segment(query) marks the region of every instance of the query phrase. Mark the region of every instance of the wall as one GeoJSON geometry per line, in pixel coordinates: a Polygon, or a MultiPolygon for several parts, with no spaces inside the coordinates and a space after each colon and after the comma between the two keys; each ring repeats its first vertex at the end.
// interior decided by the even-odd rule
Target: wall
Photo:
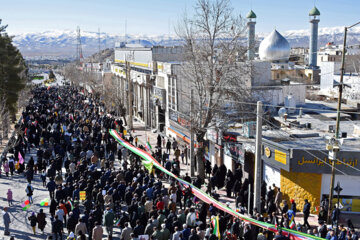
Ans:
{"type": "Polygon", "coordinates": [[[271,83],[271,64],[270,62],[262,61],[253,61],[252,64],[252,70],[251,85],[253,86],[257,86],[270,85],[271,83]]]}
{"type": "Polygon", "coordinates": [[[288,95],[292,95],[296,100],[296,105],[304,105],[305,103],[306,87],[305,85],[280,85],[276,87],[268,87],[267,89],[265,85],[263,88],[256,88],[252,90],[253,92],[253,98],[269,103],[273,105],[283,105],[284,103],[285,97],[288,95]]]}
{"type": "Polygon", "coordinates": [[[165,62],[174,62],[181,61],[183,58],[183,47],[179,46],[164,47],[162,46],[154,46],[153,49],[153,59],[154,61],[165,62]]]}
{"type": "Polygon", "coordinates": [[[224,164],[229,171],[230,169],[233,173],[235,171],[234,160],[233,162],[232,157],[228,156],[229,155],[224,154],[224,164]]]}
{"type": "Polygon", "coordinates": [[[297,209],[302,211],[305,198],[311,203],[311,212],[314,213],[314,206],[319,206],[321,198],[321,191],[322,175],[314,173],[302,173],[288,172],[282,169],[281,168],[280,186],[281,190],[283,193],[283,198],[287,200],[290,204],[290,199],[294,199],[297,204],[297,209]]]}
{"type": "Polygon", "coordinates": [[[320,60],[319,64],[322,73],[320,79],[320,89],[322,90],[328,88],[332,88],[333,86],[334,78],[334,74],[340,73],[338,69],[340,68],[340,63],[336,62],[321,62],[320,60]]]}
{"type": "Polygon", "coordinates": [[[276,185],[274,186],[280,187],[280,171],[266,164],[263,164],[263,178],[267,185],[267,190],[268,188],[268,187],[273,185],[274,184],[276,185]]]}
{"type": "MultiPolygon", "coordinates": [[[[297,85],[293,84],[295,85],[286,85],[282,86],[283,92],[283,96],[284,98],[289,95],[292,95],[296,100],[296,105],[303,105],[305,104],[306,90],[306,86],[304,85],[297,85]]],[[[284,101],[283,99],[282,101],[284,101]]]]}
{"type": "Polygon", "coordinates": [[[152,52],[151,48],[117,48],[119,49],[115,49],[115,62],[123,61],[127,60],[131,62],[148,64],[150,66],[144,66],[147,67],[151,67],[150,64],[152,61],[152,52]]]}
{"type": "MultiPolygon", "coordinates": [[[[336,187],[336,185],[339,180],[340,184],[340,185],[343,190],[341,191],[341,195],[358,196],[360,196],[360,184],[356,184],[360,182],[360,176],[347,176],[339,174],[338,174],[336,175],[335,176],[335,181],[334,183],[336,187]]],[[[322,174],[322,179],[321,194],[329,194],[330,186],[330,174],[322,174]]]]}

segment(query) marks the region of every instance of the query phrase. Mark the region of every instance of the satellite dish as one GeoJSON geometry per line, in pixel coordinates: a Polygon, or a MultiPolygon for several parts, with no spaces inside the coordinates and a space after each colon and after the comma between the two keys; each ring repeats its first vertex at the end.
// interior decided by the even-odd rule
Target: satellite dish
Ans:
{"type": "Polygon", "coordinates": [[[284,117],[284,115],[287,114],[287,111],[285,107],[281,107],[278,112],[279,117],[285,118],[284,117]]]}

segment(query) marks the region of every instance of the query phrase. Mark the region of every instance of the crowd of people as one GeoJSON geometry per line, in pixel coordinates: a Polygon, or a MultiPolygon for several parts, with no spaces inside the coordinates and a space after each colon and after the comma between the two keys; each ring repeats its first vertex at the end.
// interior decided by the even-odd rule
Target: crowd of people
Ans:
{"type": "MultiPolygon", "coordinates": [[[[37,194],[32,185],[34,180],[39,180],[49,193],[49,207],[44,207],[37,212],[32,212],[28,218],[34,234],[48,234],[47,239],[88,239],[99,240],[106,236],[109,240],[114,237],[126,240],[134,239],[181,240],[220,239],[285,239],[280,230],[276,233],[254,226],[218,209],[212,205],[201,202],[191,193],[191,189],[186,188],[157,169],[151,173],[142,166],[140,157],[133,154],[116,142],[109,133],[109,129],[116,129],[122,134],[126,128],[121,120],[109,115],[98,97],[84,94],[81,90],[74,87],[66,86],[49,88],[39,87],[33,90],[29,105],[23,110],[21,124],[16,126],[17,139],[9,153],[2,158],[2,166],[6,176],[17,174],[24,175],[28,183],[24,191],[30,204],[34,204],[32,196],[37,194]],[[219,237],[213,230],[214,226],[209,222],[212,216],[219,216],[219,237]],[[36,159],[30,158],[26,161],[20,161],[31,151],[36,151],[36,159]],[[45,233],[46,224],[51,224],[51,233],[45,233]],[[85,200],[79,196],[85,191],[85,200]],[[119,228],[118,234],[114,234],[114,228],[119,228]]],[[[243,173],[240,165],[233,173],[223,165],[212,167],[206,160],[205,170],[209,179],[206,185],[208,193],[219,199],[216,189],[226,188],[227,196],[235,198],[237,208],[244,214],[247,210],[249,196],[253,178],[243,179],[243,173]]],[[[249,209],[253,218],[275,224],[280,227],[289,228],[288,205],[282,198],[280,189],[262,184],[261,209],[249,209]]],[[[201,178],[191,179],[185,172],[181,172],[180,163],[187,164],[187,148],[180,150],[176,141],[166,141],[159,135],[153,155],[168,170],[201,188],[204,182],[201,178]]],[[[308,231],[312,234],[333,240],[337,239],[333,229],[327,229],[323,221],[318,228],[312,228],[306,220],[310,213],[310,202],[304,204],[304,226],[297,226],[299,231],[308,231]]],[[[357,240],[357,235],[352,229],[342,226],[338,240],[350,239],[357,240]]],[[[11,233],[8,207],[3,207],[3,216],[6,236],[11,233]]],[[[130,132],[122,137],[127,141],[139,147],[145,149],[130,132]]],[[[10,188],[7,194],[8,206],[12,208],[13,194],[10,188]]],[[[296,214],[296,203],[292,199],[290,210],[296,214]]]]}

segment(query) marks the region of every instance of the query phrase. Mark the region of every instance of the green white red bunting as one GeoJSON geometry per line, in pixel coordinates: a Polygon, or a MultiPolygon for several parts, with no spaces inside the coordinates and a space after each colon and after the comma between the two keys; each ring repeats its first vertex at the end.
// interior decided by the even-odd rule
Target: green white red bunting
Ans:
{"type": "MultiPolygon", "coordinates": [[[[277,232],[278,230],[275,225],[259,221],[246,216],[241,214],[230,208],[226,206],[190,183],[180,178],[167,170],[154,158],[147,152],[134,146],[122,138],[121,137],[116,130],[112,129],[108,131],[121,145],[125,147],[132,152],[142,158],[142,163],[144,164],[145,168],[151,171],[152,167],[155,167],[163,172],[168,175],[174,178],[186,187],[191,189],[192,193],[198,198],[206,203],[211,204],[219,209],[247,222],[262,228],[269,230],[273,232],[277,232]]],[[[322,238],[318,237],[307,234],[290,229],[282,228],[282,234],[288,237],[293,240],[314,239],[324,239],[322,238]]]]}

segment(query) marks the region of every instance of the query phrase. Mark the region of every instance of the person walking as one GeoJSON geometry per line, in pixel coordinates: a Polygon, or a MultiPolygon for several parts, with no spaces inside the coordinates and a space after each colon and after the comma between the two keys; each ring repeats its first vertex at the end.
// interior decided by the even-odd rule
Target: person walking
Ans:
{"type": "Polygon", "coordinates": [[[56,184],[53,178],[50,178],[50,181],[46,184],[47,190],[48,188],[50,198],[53,199],[54,199],[54,193],[56,189],[56,184]]]}
{"type": "Polygon", "coordinates": [[[75,234],[78,238],[80,236],[80,232],[84,234],[87,234],[87,228],[85,223],[83,219],[80,219],[78,224],[76,225],[75,230],[75,234]]]}
{"type": "Polygon", "coordinates": [[[14,158],[15,157],[11,156],[8,161],[8,164],[10,171],[12,177],[15,170],[15,163],[14,158]]]}
{"type": "Polygon", "coordinates": [[[11,189],[8,189],[7,195],[7,199],[9,206],[13,205],[13,194],[11,189]]]}
{"type": "Polygon", "coordinates": [[[44,229],[47,223],[46,220],[46,215],[43,211],[43,209],[40,209],[39,213],[37,215],[37,219],[38,227],[42,232],[43,233],[44,233],[44,229]]]}
{"type": "Polygon", "coordinates": [[[103,236],[103,230],[102,225],[98,222],[96,222],[92,232],[92,240],[101,240],[103,236]]]}
{"type": "Polygon", "coordinates": [[[9,164],[7,160],[5,160],[3,164],[4,171],[6,175],[6,177],[8,177],[10,169],[9,168],[9,164]]]}
{"type": "Polygon", "coordinates": [[[9,226],[11,222],[10,217],[8,213],[8,208],[6,207],[5,206],[2,213],[3,213],[4,232],[4,235],[8,236],[10,235],[9,226]]]}
{"type": "Polygon", "coordinates": [[[280,188],[279,188],[276,194],[275,199],[276,211],[280,213],[282,212],[281,209],[280,205],[282,201],[282,192],[280,190],[280,188]]]}
{"type": "Polygon", "coordinates": [[[168,138],[166,145],[166,153],[170,154],[171,147],[171,143],[169,139],[168,138]]]}
{"type": "Polygon", "coordinates": [[[310,212],[311,204],[307,201],[309,200],[305,199],[305,203],[303,208],[303,212],[304,216],[303,215],[304,221],[303,226],[305,226],[309,229],[311,228],[310,224],[308,222],[308,218],[310,214],[310,212]]]}
{"type": "Polygon", "coordinates": [[[29,217],[28,218],[29,222],[30,220],[30,225],[33,231],[34,236],[36,233],[37,217],[36,218],[35,212],[32,212],[31,216],[29,217]]]}
{"type": "Polygon", "coordinates": [[[33,199],[32,198],[34,189],[31,185],[31,183],[28,183],[27,187],[26,187],[25,191],[28,197],[29,202],[32,203],[33,203],[33,199]]]}
{"type": "Polygon", "coordinates": [[[59,216],[57,215],[55,215],[55,218],[52,223],[53,227],[52,225],[53,232],[55,236],[55,240],[59,239],[58,238],[59,235],[60,239],[61,240],[62,240],[63,228],[63,221],[59,220],[59,216]]]}
{"type": "Polygon", "coordinates": [[[115,216],[112,209],[109,208],[111,207],[107,207],[107,210],[105,211],[104,220],[104,225],[106,228],[106,230],[109,236],[112,237],[114,221],[114,218],[115,216]]]}

